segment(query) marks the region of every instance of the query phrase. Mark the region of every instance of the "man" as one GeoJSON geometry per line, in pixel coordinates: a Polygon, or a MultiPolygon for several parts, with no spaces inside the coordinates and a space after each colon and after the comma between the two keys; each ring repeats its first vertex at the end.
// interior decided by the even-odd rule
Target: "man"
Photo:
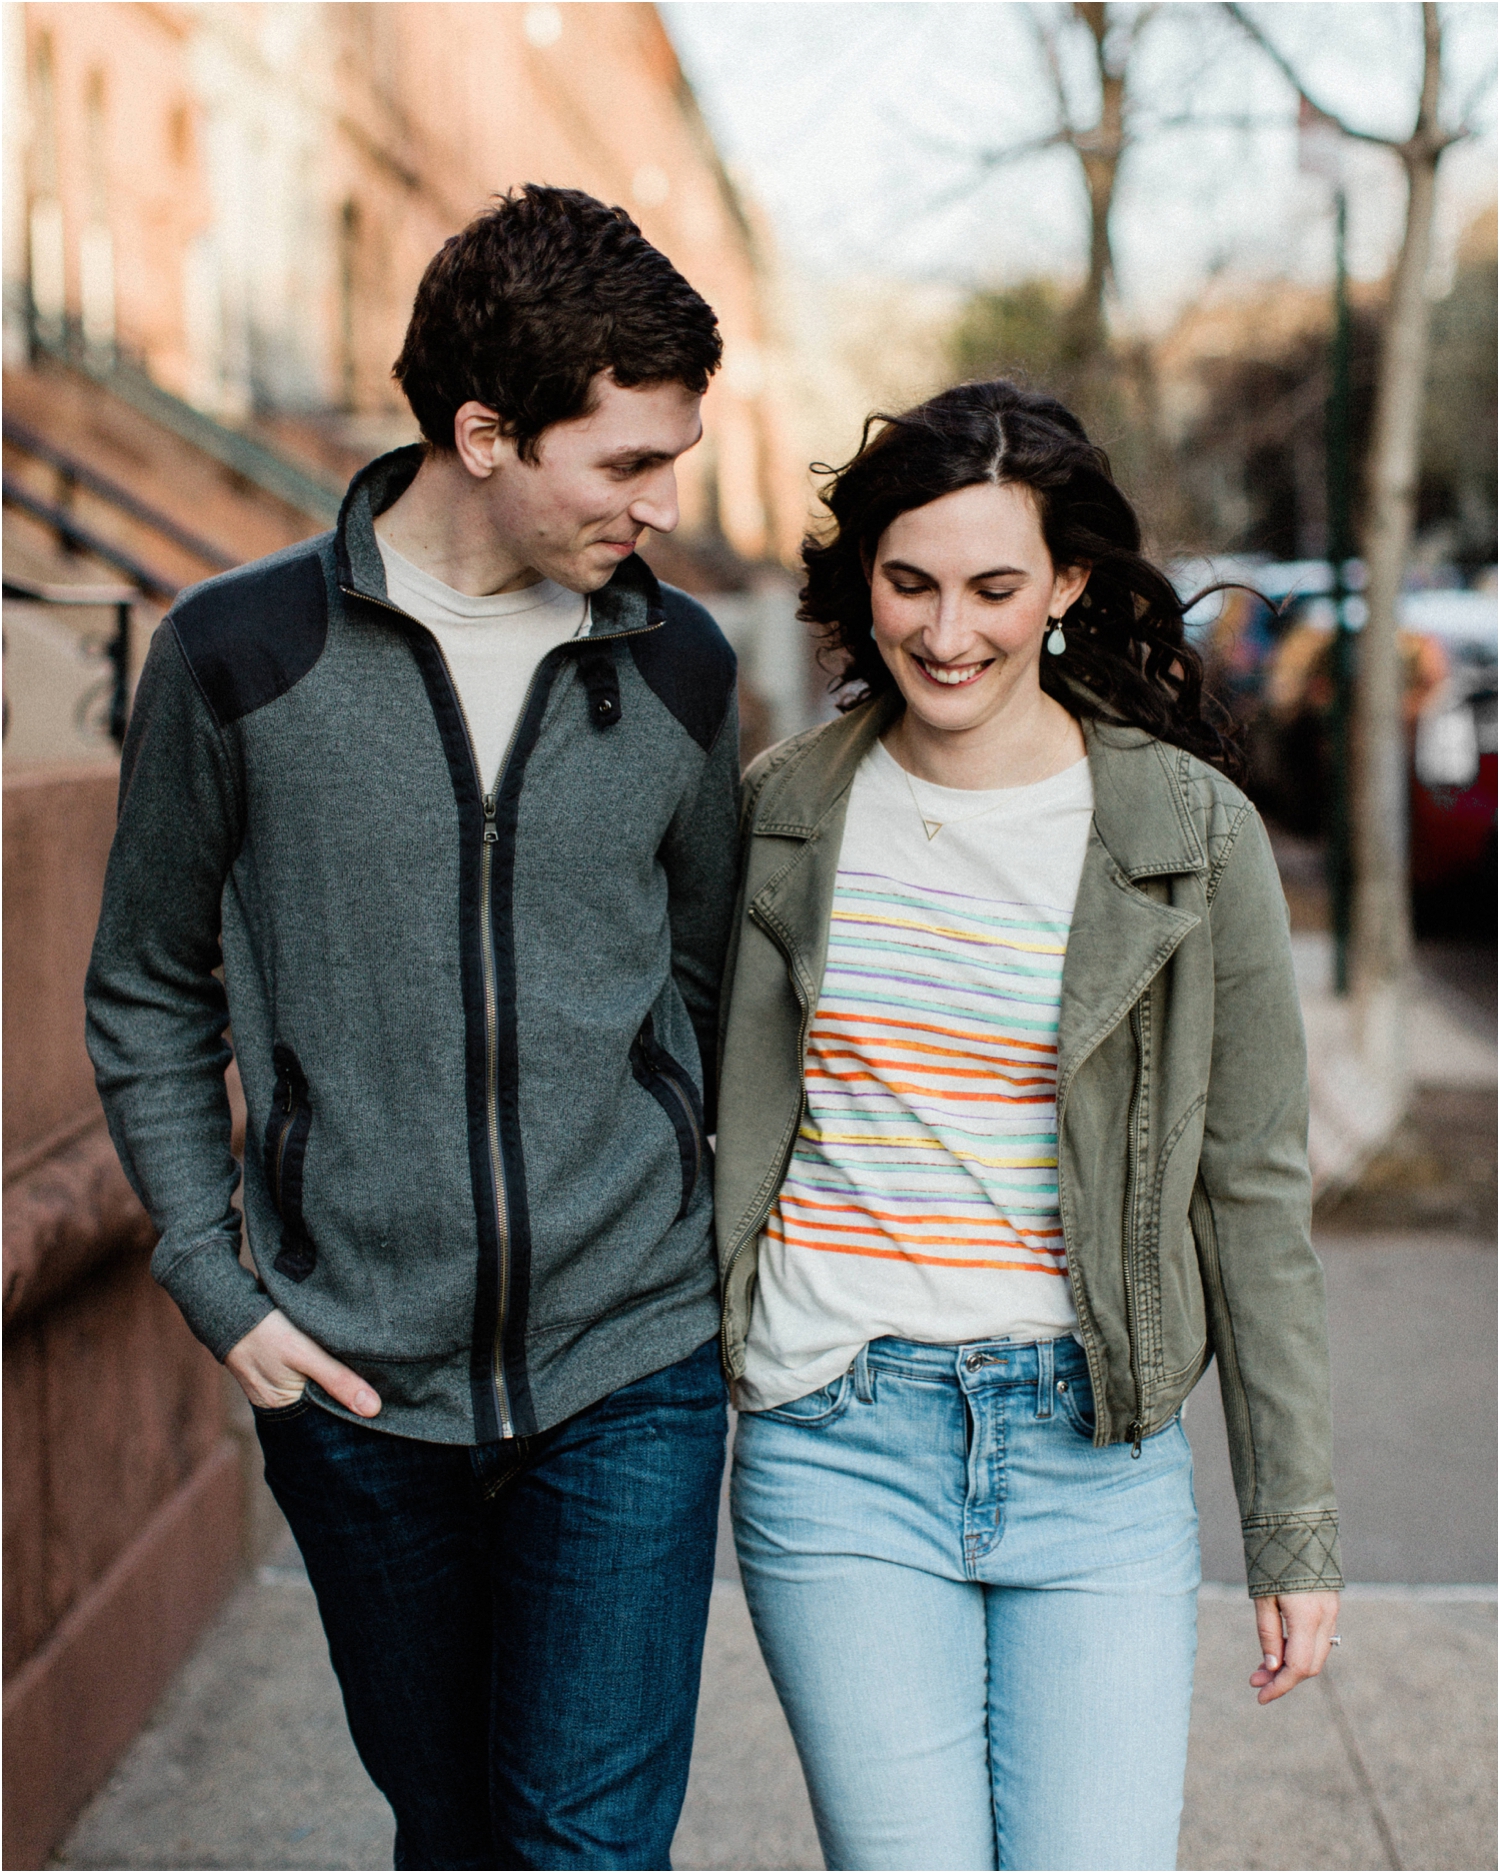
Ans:
{"type": "Polygon", "coordinates": [[[718,987],[732,908],[737,750],[733,654],[704,609],[656,580],[633,547],[678,522],[673,463],[699,439],[699,404],[722,349],[713,312],[623,213],[574,191],[526,187],[449,241],[426,270],[396,372],[427,440],[379,459],[354,478],[334,531],[192,589],[154,639],[123,755],[120,816],[88,986],[89,1042],[116,1147],[161,1234],[153,1270],[254,1406],[269,1481],[306,1558],[359,1754],[395,1810],[397,1867],[664,1867],[686,1783],[712,1564],[725,1426],[707,1173],[718,987]],[[225,1076],[228,1023],[246,1097],[243,1212],[255,1273],[241,1265],[225,1076]]]}

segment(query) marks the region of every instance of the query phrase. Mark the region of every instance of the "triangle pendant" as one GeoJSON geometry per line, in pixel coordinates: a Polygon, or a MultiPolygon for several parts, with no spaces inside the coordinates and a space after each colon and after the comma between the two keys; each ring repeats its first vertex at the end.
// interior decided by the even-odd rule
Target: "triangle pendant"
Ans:
{"type": "Polygon", "coordinates": [[[923,823],[928,841],[932,841],[942,829],[943,822],[924,819],[923,823]]]}

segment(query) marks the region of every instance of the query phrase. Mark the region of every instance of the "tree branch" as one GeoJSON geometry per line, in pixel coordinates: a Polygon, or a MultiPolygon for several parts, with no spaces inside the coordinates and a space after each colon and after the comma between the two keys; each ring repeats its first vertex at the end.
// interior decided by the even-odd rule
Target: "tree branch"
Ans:
{"type": "Polygon", "coordinates": [[[989,149],[937,136],[916,126],[902,112],[900,119],[904,135],[909,142],[934,154],[952,157],[988,170],[1041,153],[1049,148],[1069,144],[1072,140],[1072,133],[1065,129],[1058,129],[1018,144],[989,149]]]}
{"type": "Polygon", "coordinates": [[[1485,97],[1495,84],[1497,74],[1495,65],[1489,64],[1461,106],[1458,119],[1459,135],[1465,136],[1474,134],[1474,116],[1485,97]]]}
{"type": "Polygon", "coordinates": [[[981,150],[975,153],[975,159],[983,169],[990,171],[1012,162],[1042,153],[1050,148],[1071,147],[1076,144],[1076,133],[1069,129],[1063,128],[1031,141],[996,150],[981,150]]]}
{"type": "Polygon", "coordinates": [[[1437,131],[1441,76],[1442,29],[1436,0],[1423,0],[1422,9],[1424,53],[1423,76],[1416,127],[1416,135],[1437,131]]]}
{"type": "Polygon", "coordinates": [[[1268,57],[1311,112],[1350,139],[1372,144],[1399,152],[1404,141],[1357,129],[1311,96],[1293,66],[1237,0],[1223,0],[1224,10],[1268,57]]]}
{"type": "Polygon", "coordinates": [[[1059,125],[1066,130],[1073,130],[1072,118],[1058,51],[1056,35],[1050,21],[1045,21],[1034,4],[1029,10],[1028,16],[1038,41],[1045,67],[1054,93],[1059,125]]]}
{"type": "Polygon", "coordinates": [[[1272,130],[1285,130],[1286,117],[1253,116],[1239,113],[1222,113],[1198,114],[1190,112],[1155,120],[1145,124],[1132,134],[1137,138],[1162,132],[1184,129],[1235,129],[1247,131],[1272,130]]]}
{"type": "Polygon", "coordinates": [[[1131,50],[1135,49],[1145,29],[1159,8],[1155,3],[1142,6],[1130,24],[1129,35],[1131,50]]]}

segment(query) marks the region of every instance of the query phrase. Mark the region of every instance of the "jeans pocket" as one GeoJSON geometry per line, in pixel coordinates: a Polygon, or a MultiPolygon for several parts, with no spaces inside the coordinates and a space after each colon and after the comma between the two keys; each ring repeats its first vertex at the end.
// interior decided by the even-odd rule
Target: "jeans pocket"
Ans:
{"type": "Polygon", "coordinates": [[[852,1391],[852,1374],[847,1372],[823,1387],[785,1404],[750,1414],[758,1418],[807,1427],[826,1426],[842,1415],[852,1391]]]}
{"type": "Polygon", "coordinates": [[[250,1400],[252,1413],[259,1424],[283,1422],[301,1414],[311,1408],[311,1401],[305,1388],[298,1398],[286,1405],[271,1407],[259,1406],[250,1400]]]}

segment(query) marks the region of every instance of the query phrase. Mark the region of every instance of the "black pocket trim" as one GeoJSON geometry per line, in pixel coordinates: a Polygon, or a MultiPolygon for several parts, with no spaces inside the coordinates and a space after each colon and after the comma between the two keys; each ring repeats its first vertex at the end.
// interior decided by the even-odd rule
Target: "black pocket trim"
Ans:
{"type": "Polygon", "coordinates": [[[298,1283],[312,1274],[318,1256],[303,1220],[303,1172],[312,1116],[309,1085],[293,1050],[279,1041],[272,1049],[276,1078],[272,1109],[266,1125],[264,1151],[266,1178],[271,1197],[283,1222],[282,1245],[273,1265],[278,1272],[298,1283]]]}
{"type": "Polygon", "coordinates": [[[682,1197],[676,1220],[680,1221],[688,1213],[706,1155],[706,1127],[699,1093],[690,1075],[655,1039],[652,1019],[649,1013],[631,1047],[629,1056],[632,1073],[638,1083],[659,1103],[671,1122],[678,1142],[682,1173],[682,1197]]]}

